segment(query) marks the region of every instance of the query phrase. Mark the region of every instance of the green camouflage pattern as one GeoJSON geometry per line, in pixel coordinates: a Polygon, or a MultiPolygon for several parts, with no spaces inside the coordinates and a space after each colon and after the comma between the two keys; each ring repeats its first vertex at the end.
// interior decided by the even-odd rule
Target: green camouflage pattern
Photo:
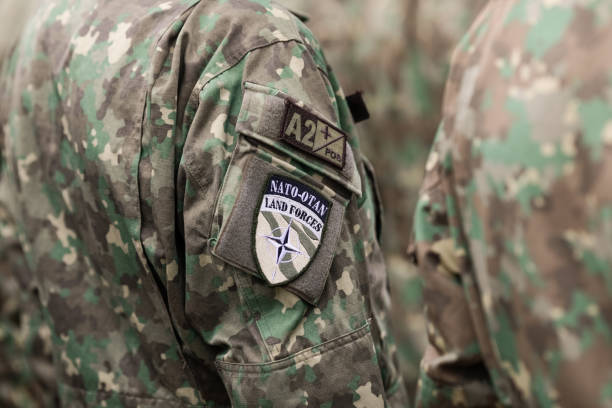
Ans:
{"type": "Polygon", "coordinates": [[[0,286],[0,407],[52,407],[57,405],[56,394],[56,383],[54,377],[54,369],[51,356],[51,333],[39,305],[35,288],[32,284],[32,274],[24,263],[23,253],[18,242],[15,238],[15,224],[5,209],[0,209],[0,272],[2,279],[0,286]]]}
{"type": "MultiPolygon", "coordinates": [[[[345,90],[350,93],[363,88],[368,107],[372,114],[371,119],[359,125],[363,139],[362,148],[377,170],[379,185],[384,204],[383,246],[390,282],[394,326],[403,377],[411,390],[418,377],[418,364],[425,343],[424,324],[421,312],[422,284],[411,264],[406,260],[405,251],[412,222],[411,213],[415,203],[427,151],[439,122],[442,93],[451,47],[456,44],[485,0],[440,0],[434,1],[404,0],[326,0],[324,8],[317,2],[305,0],[283,0],[282,3],[303,11],[310,17],[308,25],[324,45],[328,61],[334,68],[345,90]]],[[[27,10],[36,7],[37,0],[3,0],[0,4],[0,16],[3,34],[0,38],[0,53],[19,36],[27,10]]]]}
{"type": "MultiPolygon", "coordinates": [[[[6,208],[0,206],[0,400],[0,407],[58,407],[57,390],[52,355],[51,333],[45,320],[32,279],[32,272],[27,267],[24,256],[15,232],[16,225],[6,208]]],[[[35,5],[33,1],[7,1],[0,3],[0,13],[3,28],[0,43],[0,61],[7,57],[20,34],[27,17],[33,12],[35,5]]]]}
{"type": "Polygon", "coordinates": [[[305,0],[284,0],[283,2],[311,17],[308,24],[324,46],[326,55],[347,95],[362,89],[371,118],[359,125],[362,136],[362,149],[372,163],[377,175],[384,208],[384,218],[382,236],[383,250],[391,284],[392,318],[397,340],[403,377],[411,390],[415,387],[418,377],[418,365],[426,344],[425,325],[422,313],[422,283],[415,269],[406,256],[412,225],[412,217],[428,151],[440,121],[442,98],[451,52],[487,0],[325,0],[323,7],[319,1],[305,0]]]}
{"type": "Polygon", "coordinates": [[[1,203],[15,223],[11,236],[2,238],[19,244],[28,286],[34,288],[44,310],[40,333],[50,342],[59,397],[63,406],[151,407],[302,406],[406,406],[407,399],[390,330],[388,282],[379,244],[380,208],[372,176],[360,153],[358,137],[339,86],[311,32],[283,7],[265,0],[103,2],[60,0],[41,3],[11,55],[3,59],[0,77],[1,203]],[[282,287],[274,287],[211,254],[235,202],[248,160],[256,157],[266,161],[272,168],[312,180],[320,189],[345,198],[346,208],[332,263],[320,297],[314,306],[282,287]],[[289,96],[347,133],[348,177],[340,170],[272,140],[266,145],[236,131],[246,81],[289,96]]]}
{"type": "Polygon", "coordinates": [[[609,182],[612,175],[612,59],[607,51],[612,41],[612,1],[568,0],[491,1],[456,49],[446,90],[442,121],[429,158],[415,217],[415,254],[424,282],[429,344],[421,365],[418,407],[458,406],[612,407],[612,257],[608,246],[612,235],[612,197],[609,182]]]}

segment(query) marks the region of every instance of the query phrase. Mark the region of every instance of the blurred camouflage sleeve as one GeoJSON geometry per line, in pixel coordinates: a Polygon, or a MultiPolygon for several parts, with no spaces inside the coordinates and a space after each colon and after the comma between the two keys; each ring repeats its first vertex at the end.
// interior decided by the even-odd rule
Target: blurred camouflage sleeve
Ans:
{"type": "Polygon", "coordinates": [[[41,310],[31,273],[27,266],[21,246],[18,241],[16,227],[6,209],[0,209],[0,386],[0,407],[53,407],[58,405],[57,394],[51,350],[51,333],[41,310]]]}
{"type": "Polygon", "coordinates": [[[421,373],[418,384],[417,403],[418,407],[471,406],[491,407],[495,405],[496,398],[482,355],[482,351],[478,342],[477,329],[473,323],[470,309],[479,307],[477,302],[471,301],[477,294],[473,283],[464,271],[469,266],[456,201],[453,194],[451,145],[442,123],[427,161],[424,179],[415,211],[414,228],[414,241],[410,251],[418,266],[424,281],[424,296],[427,325],[428,346],[421,362],[421,373]]]}
{"type": "Polygon", "coordinates": [[[607,181],[610,177],[610,128],[612,121],[610,84],[611,54],[602,52],[612,41],[612,2],[589,1],[549,2],[543,1],[491,1],[456,49],[446,89],[442,123],[429,158],[415,218],[415,255],[424,280],[429,347],[422,361],[419,406],[578,406],[601,407],[610,405],[612,349],[610,265],[610,212],[612,204],[607,181]]]}

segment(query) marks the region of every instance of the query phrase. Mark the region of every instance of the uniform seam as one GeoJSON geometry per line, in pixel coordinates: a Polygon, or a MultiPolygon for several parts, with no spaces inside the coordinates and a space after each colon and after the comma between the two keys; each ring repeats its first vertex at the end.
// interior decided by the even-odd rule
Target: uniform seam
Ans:
{"type": "Polygon", "coordinates": [[[58,386],[68,388],[75,392],[83,394],[108,395],[109,396],[117,395],[121,398],[132,399],[143,401],[160,402],[173,403],[177,404],[182,407],[191,408],[205,408],[209,406],[209,404],[187,404],[183,402],[179,399],[161,398],[149,397],[142,396],[121,392],[113,392],[102,390],[87,390],[83,388],[77,387],[67,384],[63,382],[58,382],[58,386]]]}
{"type": "MultiPolygon", "coordinates": [[[[202,78],[198,79],[188,99],[187,106],[193,106],[196,110],[199,106],[199,94],[204,87],[211,81],[237,65],[250,53],[256,50],[264,48],[280,43],[296,42],[302,44],[307,49],[309,54],[315,54],[314,49],[307,42],[303,40],[297,23],[297,16],[286,7],[276,2],[273,4],[295,17],[291,21],[291,26],[288,35],[285,39],[267,40],[256,42],[232,54],[226,59],[233,60],[228,66],[212,76],[208,78],[202,78]]],[[[329,74],[319,67],[319,63],[314,65],[326,76],[329,74]]],[[[192,10],[202,0],[199,0],[190,7],[192,10]]],[[[210,59],[202,69],[203,73],[210,62],[210,59]]],[[[276,27],[280,29],[282,27],[276,27]]]]}
{"type": "MultiPolygon", "coordinates": [[[[216,78],[240,64],[248,55],[255,51],[267,48],[274,45],[294,42],[303,46],[308,52],[307,54],[311,56],[312,52],[311,48],[302,40],[298,38],[288,38],[290,39],[281,40],[267,41],[264,43],[255,44],[243,51],[238,53],[233,54],[229,57],[235,59],[232,63],[211,77],[203,78],[197,81],[187,103],[194,105],[196,111],[200,104],[199,95],[206,85],[216,78]]],[[[318,71],[319,71],[329,79],[329,75],[315,61],[314,65],[316,66],[318,71]]],[[[206,67],[202,68],[204,72],[206,67]]]]}
{"type": "MultiPolygon", "coordinates": [[[[241,283],[250,288],[252,288],[252,281],[253,277],[249,276],[239,277],[237,275],[243,273],[238,268],[234,268],[235,276],[234,276],[239,292],[241,292],[244,298],[245,303],[253,317],[254,322],[257,328],[257,332],[261,338],[265,350],[271,362],[274,362],[273,356],[268,344],[266,342],[264,334],[259,322],[252,312],[253,310],[259,313],[260,316],[263,316],[262,308],[256,296],[248,291],[241,289],[239,285],[241,283]]],[[[270,332],[269,326],[266,331],[270,332]]]]}
{"type": "MultiPolygon", "coordinates": [[[[189,98],[184,112],[188,111],[187,107],[192,106],[195,112],[199,109],[200,101],[199,96],[203,89],[213,80],[219,77],[239,65],[248,55],[254,51],[272,46],[281,43],[287,43],[294,42],[299,43],[305,46],[305,43],[300,40],[293,38],[286,40],[279,40],[258,45],[248,48],[248,50],[240,54],[239,58],[232,55],[236,60],[225,68],[211,77],[198,80],[189,98]]],[[[185,169],[190,179],[196,180],[197,185],[203,190],[198,178],[193,176],[197,173],[192,169],[192,160],[187,156],[184,162],[185,164],[185,169]]],[[[206,71],[206,67],[203,67],[202,72],[206,71]]],[[[190,122],[188,127],[191,128],[192,123],[190,122]]],[[[185,124],[184,119],[182,124],[185,124]]],[[[234,148],[235,151],[236,146],[234,148]]]]}
{"type": "MultiPolygon", "coordinates": [[[[194,370],[186,356],[183,347],[183,342],[172,312],[168,303],[168,299],[163,296],[162,288],[158,288],[158,283],[155,277],[155,267],[147,254],[142,236],[143,232],[143,208],[141,192],[141,165],[143,158],[144,144],[143,146],[144,133],[146,128],[145,123],[147,115],[147,106],[149,97],[158,79],[157,73],[151,70],[149,78],[147,82],[147,87],[143,93],[143,97],[141,105],[142,111],[139,124],[140,128],[138,132],[139,142],[138,161],[136,167],[136,187],[138,199],[138,240],[139,248],[135,250],[144,263],[143,267],[150,282],[156,289],[156,297],[162,301],[164,316],[164,320],[169,324],[170,336],[176,345],[178,353],[186,368],[185,378],[195,390],[199,390],[198,384],[194,370]]],[[[150,55],[154,55],[156,50],[166,34],[172,30],[174,23],[184,17],[185,21],[194,11],[197,6],[202,1],[198,0],[175,15],[172,20],[164,29],[160,31],[155,41],[150,48],[150,55]]],[[[196,407],[207,407],[197,405],[196,407]]]]}
{"type": "MultiPolygon", "coordinates": [[[[272,334],[272,331],[265,316],[264,310],[257,296],[252,296],[252,299],[250,299],[257,309],[259,315],[259,319],[255,318],[255,322],[267,353],[271,361],[274,361],[274,355],[278,355],[281,351],[278,344],[268,345],[266,338],[272,334]]],[[[251,166],[252,161],[255,157],[249,158],[245,170],[247,166],[251,166]]],[[[252,288],[253,277],[249,281],[252,288]]],[[[234,206],[229,216],[233,213],[235,206],[234,206]]],[[[238,148],[237,146],[232,157],[233,157],[238,148]]],[[[217,198],[220,200],[221,192],[217,198]]],[[[247,101],[250,105],[251,100],[247,101]]],[[[238,195],[240,193],[242,189],[240,189],[238,195]]],[[[250,297],[252,295],[246,295],[250,297]]]]}
{"type": "MultiPolygon", "coordinates": [[[[462,282],[463,298],[468,306],[468,313],[474,336],[480,347],[481,362],[490,374],[494,370],[501,372],[500,376],[490,376],[490,382],[494,392],[500,400],[510,399],[513,404],[522,404],[522,394],[516,390],[514,383],[503,366],[497,345],[490,337],[482,339],[478,327],[479,322],[487,333],[493,332],[483,303],[482,296],[478,296],[470,302],[467,296],[469,289],[465,281],[467,279],[471,280],[472,286],[478,294],[482,293],[481,283],[478,278],[475,266],[470,259],[470,267],[468,267],[462,282]],[[488,347],[488,351],[483,349],[483,346],[488,347]]],[[[455,170],[452,165],[445,177],[452,186],[444,184],[440,187],[445,195],[453,198],[458,227],[458,240],[466,247],[468,254],[472,253],[472,244],[466,235],[465,228],[466,223],[464,215],[466,211],[461,211],[462,203],[458,198],[454,187],[457,183],[455,170]]],[[[443,181],[444,175],[441,176],[439,181],[443,181]]]]}
{"type": "MultiPolygon", "coordinates": [[[[340,348],[357,341],[365,337],[371,333],[371,319],[367,319],[365,324],[358,328],[349,332],[329,340],[305,349],[278,360],[269,362],[257,363],[241,363],[229,362],[218,360],[215,363],[220,369],[238,375],[259,375],[261,370],[270,366],[270,371],[276,371],[288,368],[287,363],[298,363],[307,361],[317,356],[332,352],[340,348]],[[310,355],[306,355],[309,351],[324,348],[324,351],[318,351],[310,355]]],[[[374,349],[372,352],[375,355],[374,349]]]]}

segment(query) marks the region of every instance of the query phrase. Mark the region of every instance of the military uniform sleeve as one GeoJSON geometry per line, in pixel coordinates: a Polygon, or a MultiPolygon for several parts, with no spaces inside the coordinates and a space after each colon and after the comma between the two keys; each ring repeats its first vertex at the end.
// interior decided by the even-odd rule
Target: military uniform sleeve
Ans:
{"type": "Polygon", "coordinates": [[[524,2],[491,2],[455,52],[446,91],[442,124],[431,159],[415,221],[418,265],[426,282],[427,315],[429,319],[430,349],[423,360],[420,404],[486,406],[493,389],[503,406],[609,406],[611,346],[610,325],[610,252],[605,245],[609,240],[611,199],[607,181],[610,175],[610,54],[601,51],[609,46],[611,35],[610,4],[573,2],[553,5],[546,1],[524,2]],[[489,394],[477,394],[475,386],[489,394]]]}
{"type": "Polygon", "coordinates": [[[6,111],[10,98],[10,79],[5,74],[6,49],[7,43],[0,47],[0,100],[4,101],[0,110],[0,406],[7,407],[36,406],[55,407],[58,401],[57,382],[54,373],[51,332],[37,295],[37,281],[28,263],[28,258],[23,246],[24,234],[14,216],[15,204],[10,202],[14,195],[10,188],[10,168],[9,153],[10,143],[6,141],[9,131],[3,124],[7,115],[6,111]]]}
{"type": "Polygon", "coordinates": [[[460,217],[452,191],[453,172],[449,141],[446,137],[442,123],[428,158],[426,172],[415,212],[413,244],[410,249],[411,256],[417,263],[424,282],[424,297],[427,325],[428,345],[420,366],[421,375],[418,384],[417,407],[494,406],[497,400],[482,355],[478,339],[477,327],[473,324],[470,308],[478,308],[477,303],[470,302],[476,291],[467,271],[469,266],[461,233],[460,217]]]}
{"type": "MultiPolygon", "coordinates": [[[[389,328],[386,275],[376,234],[378,207],[370,174],[365,171],[356,133],[344,97],[311,32],[283,8],[245,3],[263,13],[259,17],[221,14],[214,22],[213,12],[201,11],[213,37],[216,30],[236,24],[237,33],[217,42],[209,41],[199,47],[212,58],[201,71],[181,115],[182,129],[165,125],[180,143],[174,164],[163,160],[164,139],[151,139],[151,164],[156,176],[146,177],[144,199],[152,220],[145,229],[148,255],[167,292],[169,309],[184,347],[183,352],[203,395],[219,403],[237,406],[348,406],[362,407],[405,406],[406,397],[389,328]],[[176,177],[167,177],[169,170],[176,168],[176,177]]],[[[163,118],[163,101],[152,102],[151,134],[157,134],[156,117],[163,118]]]]}
{"type": "Polygon", "coordinates": [[[388,282],[377,237],[379,214],[373,178],[365,169],[357,137],[344,97],[313,35],[290,12],[268,0],[230,0],[134,2],[88,0],[77,2],[45,2],[27,26],[16,52],[2,65],[0,120],[3,151],[1,200],[8,202],[48,321],[60,399],[63,405],[144,407],[311,406],[371,407],[404,406],[406,399],[388,323],[388,282]]]}

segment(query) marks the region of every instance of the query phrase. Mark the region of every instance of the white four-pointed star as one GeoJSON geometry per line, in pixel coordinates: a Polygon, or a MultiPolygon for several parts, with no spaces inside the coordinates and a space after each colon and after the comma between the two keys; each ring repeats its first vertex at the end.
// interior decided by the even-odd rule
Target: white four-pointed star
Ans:
{"type": "Polygon", "coordinates": [[[294,253],[301,254],[301,252],[290,243],[290,237],[292,218],[290,221],[285,231],[281,235],[280,237],[277,237],[270,235],[263,236],[275,247],[277,252],[276,255],[276,264],[279,265],[280,263],[291,262],[289,261],[283,261],[286,254],[294,253]]]}

